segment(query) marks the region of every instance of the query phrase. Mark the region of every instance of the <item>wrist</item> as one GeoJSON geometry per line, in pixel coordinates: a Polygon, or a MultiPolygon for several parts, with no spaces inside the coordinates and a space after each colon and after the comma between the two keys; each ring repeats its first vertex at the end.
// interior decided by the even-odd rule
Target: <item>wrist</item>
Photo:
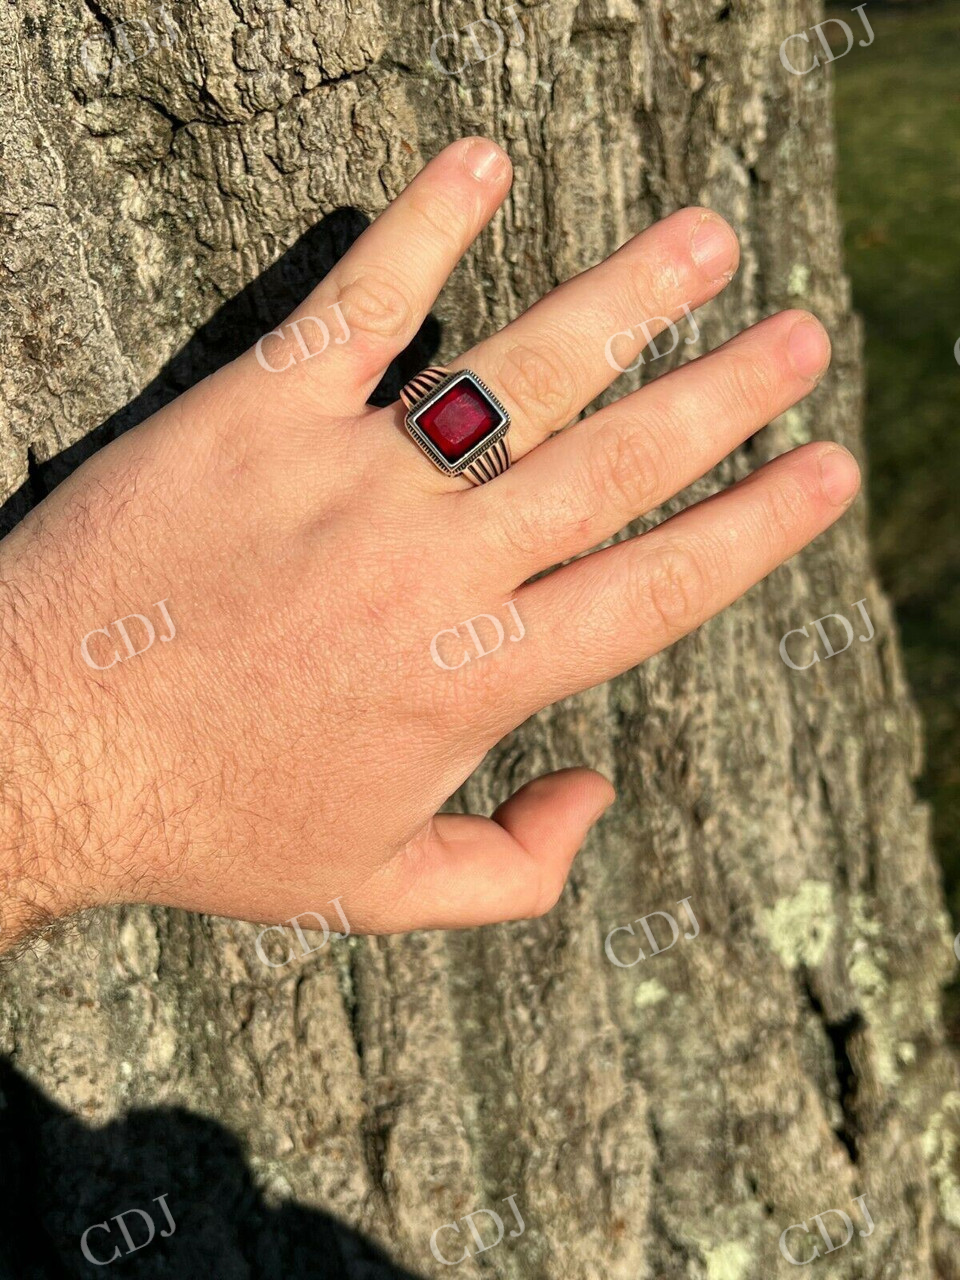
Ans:
{"type": "Polygon", "coordinates": [[[5,706],[0,739],[3,761],[0,771],[0,951],[6,950],[27,935],[39,931],[69,910],[58,891],[54,863],[48,856],[52,832],[56,824],[56,816],[48,809],[45,819],[41,808],[47,804],[42,791],[37,791],[41,773],[32,754],[28,757],[16,726],[11,726],[5,706]]]}
{"type": "Polygon", "coordinates": [[[9,553],[0,558],[0,773],[0,950],[5,950],[27,935],[64,916],[102,900],[90,852],[98,843],[98,813],[86,803],[84,752],[91,750],[90,734],[69,681],[67,662],[59,670],[44,660],[42,638],[46,610],[20,588],[11,570],[9,553]]]}

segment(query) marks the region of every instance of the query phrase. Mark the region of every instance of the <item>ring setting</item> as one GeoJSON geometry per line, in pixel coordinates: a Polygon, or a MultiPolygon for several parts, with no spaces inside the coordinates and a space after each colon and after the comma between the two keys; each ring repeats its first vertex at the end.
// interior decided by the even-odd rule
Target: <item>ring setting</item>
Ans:
{"type": "Polygon", "coordinates": [[[506,437],[510,424],[509,413],[482,380],[470,370],[451,371],[443,366],[433,366],[415,377],[401,390],[401,398],[407,410],[405,425],[409,435],[439,470],[450,476],[463,475],[475,484],[482,484],[503,473],[510,465],[509,447],[506,437]]]}

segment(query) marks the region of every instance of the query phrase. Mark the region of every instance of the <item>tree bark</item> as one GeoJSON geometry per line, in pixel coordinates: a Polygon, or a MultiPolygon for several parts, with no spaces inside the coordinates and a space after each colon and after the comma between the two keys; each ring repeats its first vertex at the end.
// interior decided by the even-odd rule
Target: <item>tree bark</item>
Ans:
{"type": "MultiPolygon", "coordinates": [[[[751,1280],[795,1272],[777,1245],[788,1237],[797,1259],[820,1243],[812,1218],[865,1196],[876,1230],[829,1254],[832,1276],[923,1279],[960,1276],[960,1088],[941,1028],[940,987],[955,965],[924,813],[911,790],[922,752],[890,611],[873,577],[862,502],[832,531],[719,618],[614,683],[542,712],[497,749],[456,800],[487,813],[522,782],[556,766],[587,763],[609,773],[620,798],[578,861],[560,905],[543,921],[449,934],[334,942],[279,969],[262,964],[255,925],[136,908],[87,915],[76,928],[42,941],[0,973],[0,1274],[18,1279],[97,1275],[80,1253],[80,1232],[164,1194],[177,1233],[136,1253],[138,1274],[218,1277],[448,1275],[430,1249],[432,1232],[449,1259],[476,1247],[463,1216],[480,1208],[500,1213],[504,1241],[463,1266],[522,1280],[751,1280]],[[877,635],[801,672],[780,658],[779,639],[863,600],[877,635]],[[642,937],[614,936],[631,969],[608,962],[603,940],[616,927],[689,899],[700,935],[656,955],[642,937]]],[[[826,71],[789,75],[778,58],[780,41],[822,19],[822,9],[798,0],[553,0],[484,10],[441,0],[170,0],[164,13],[137,0],[20,0],[2,7],[1,476],[10,523],[100,442],[138,421],[281,318],[440,145],[472,131],[496,137],[511,152],[517,179],[505,207],[436,304],[416,355],[448,359],[644,226],[689,202],[718,209],[741,233],[743,267],[722,298],[699,312],[701,338],[619,380],[615,395],[784,306],[813,308],[834,337],[834,368],[813,395],[633,533],[809,438],[836,438],[862,457],[860,338],[842,268],[826,71]],[[430,59],[431,44],[481,18],[478,49],[492,55],[447,75],[430,59]]],[[[479,54],[466,35],[436,49],[447,69],[479,54]]]]}

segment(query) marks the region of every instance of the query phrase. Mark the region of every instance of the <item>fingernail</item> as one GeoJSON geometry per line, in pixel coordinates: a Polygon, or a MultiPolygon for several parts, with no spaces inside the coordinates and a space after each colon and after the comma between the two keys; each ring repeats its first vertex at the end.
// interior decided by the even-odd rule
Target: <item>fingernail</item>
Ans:
{"type": "Polygon", "coordinates": [[[730,274],[735,261],[737,239],[733,232],[722,219],[712,215],[707,215],[696,225],[691,238],[691,255],[698,268],[712,281],[721,276],[730,274]]]}
{"type": "Polygon", "coordinates": [[[465,162],[469,170],[477,180],[484,181],[493,176],[498,169],[502,168],[506,158],[504,153],[496,144],[484,139],[476,139],[468,148],[465,155],[465,162]]]}
{"type": "Polygon", "coordinates": [[[805,317],[797,322],[789,333],[787,345],[789,357],[794,370],[799,376],[809,379],[817,379],[825,372],[830,360],[830,345],[828,337],[822,325],[812,317],[805,317]]]}
{"type": "Polygon", "coordinates": [[[836,506],[846,505],[858,491],[860,478],[859,469],[855,460],[846,450],[836,447],[820,455],[819,464],[822,489],[829,502],[836,506]]]}

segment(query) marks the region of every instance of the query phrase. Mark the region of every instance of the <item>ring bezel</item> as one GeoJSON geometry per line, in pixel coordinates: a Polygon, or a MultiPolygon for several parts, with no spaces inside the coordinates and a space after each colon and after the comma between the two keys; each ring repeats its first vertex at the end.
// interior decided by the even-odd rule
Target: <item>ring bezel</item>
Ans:
{"type": "Polygon", "coordinates": [[[405,423],[410,436],[437,467],[447,475],[457,476],[467,469],[491,447],[506,435],[510,425],[510,418],[507,411],[487,385],[471,370],[459,370],[451,373],[406,414],[405,423]],[[499,420],[495,426],[469,449],[463,456],[451,463],[419,426],[417,419],[432,405],[455,386],[465,382],[469,383],[490,405],[497,413],[499,420]]]}

